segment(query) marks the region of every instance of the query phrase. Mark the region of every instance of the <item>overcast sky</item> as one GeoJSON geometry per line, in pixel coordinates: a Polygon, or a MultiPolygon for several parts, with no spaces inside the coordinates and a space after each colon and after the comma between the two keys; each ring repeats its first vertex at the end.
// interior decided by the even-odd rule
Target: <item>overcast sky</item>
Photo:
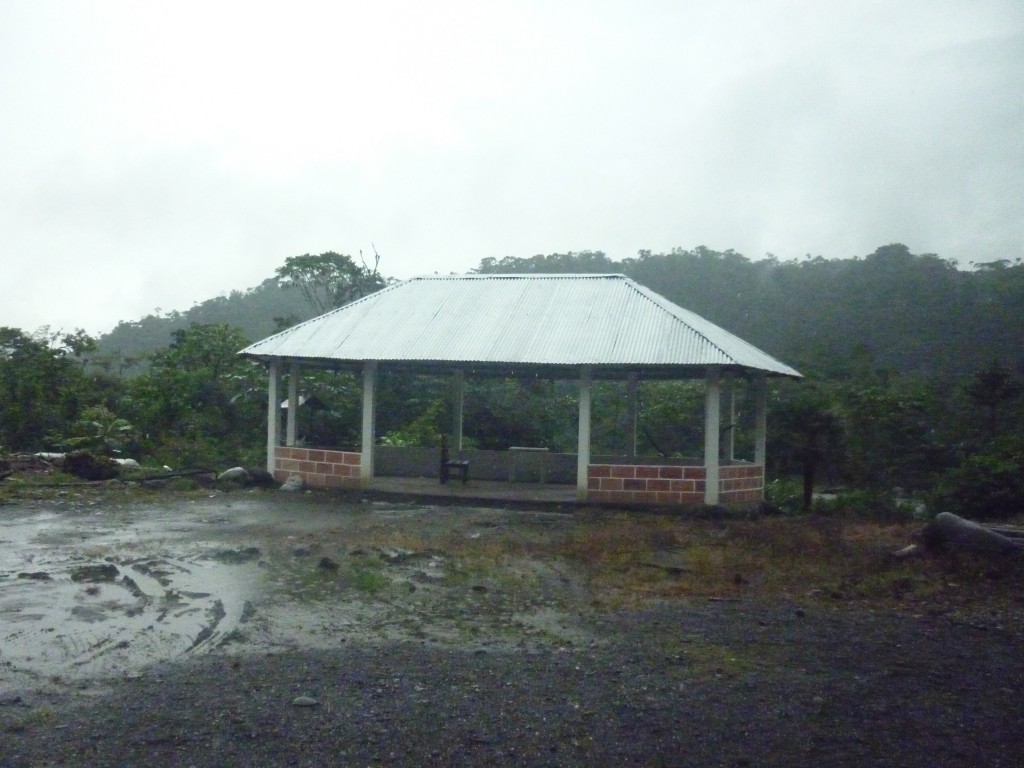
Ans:
{"type": "Polygon", "coordinates": [[[784,0],[592,0],[284,2],[0,0],[0,327],[85,329],[94,335],[154,311],[182,310],[227,291],[255,286],[295,254],[379,250],[383,274],[398,277],[470,270],[484,258],[599,249],[616,259],[679,247],[732,248],[750,257],[861,256],[890,241],[967,263],[1024,256],[1024,2],[1017,0],[788,1],[784,0]]]}

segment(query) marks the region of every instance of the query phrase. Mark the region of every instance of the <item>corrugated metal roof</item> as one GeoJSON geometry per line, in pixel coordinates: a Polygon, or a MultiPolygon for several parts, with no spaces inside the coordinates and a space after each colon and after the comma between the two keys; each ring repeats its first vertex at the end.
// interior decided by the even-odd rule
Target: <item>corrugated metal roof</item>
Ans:
{"type": "Polygon", "coordinates": [[[424,276],[397,283],[352,303],[264,339],[244,349],[241,354],[267,359],[276,357],[337,361],[375,360],[397,362],[617,367],[696,366],[718,365],[756,370],[775,375],[799,377],[799,373],[739,338],[622,275],[515,275],[424,276]]]}

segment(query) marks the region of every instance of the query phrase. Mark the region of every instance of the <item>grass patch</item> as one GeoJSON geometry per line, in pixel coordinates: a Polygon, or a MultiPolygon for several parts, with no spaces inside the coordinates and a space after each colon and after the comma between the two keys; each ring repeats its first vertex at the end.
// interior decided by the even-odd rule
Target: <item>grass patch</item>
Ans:
{"type": "Polygon", "coordinates": [[[74,476],[60,472],[50,473],[18,473],[0,482],[0,501],[13,501],[27,496],[34,499],[49,500],[59,496],[62,491],[66,493],[70,486],[81,484],[83,488],[89,488],[84,482],[74,476]]]}
{"type": "Polygon", "coordinates": [[[351,573],[350,580],[353,587],[358,591],[369,594],[374,595],[384,590],[389,587],[391,583],[387,576],[377,570],[366,568],[354,568],[351,573]]]}
{"type": "Polygon", "coordinates": [[[894,560],[890,554],[910,542],[920,524],[855,520],[832,517],[768,518],[757,520],[708,521],[626,514],[582,520],[550,547],[550,554],[564,559],[585,572],[589,586],[608,605],[630,604],[653,598],[762,596],[775,598],[850,599],[887,602],[926,599],[943,589],[943,578],[936,560],[907,562],[894,560]]]}
{"type": "Polygon", "coordinates": [[[165,488],[168,491],[184,493],[197,491],[202,489],[196,479],[191,477],[175,477],[167,480],[165,488]]]}
{"type": "Polygon", "coordinates": [[[56,712],[51,707],[41,707],[33,710],[29,713],[10,722],[7,726],[7,730],[12,733],[20,733],[35,728],[51,728],[57,725],[58,719],[56,712]]]}

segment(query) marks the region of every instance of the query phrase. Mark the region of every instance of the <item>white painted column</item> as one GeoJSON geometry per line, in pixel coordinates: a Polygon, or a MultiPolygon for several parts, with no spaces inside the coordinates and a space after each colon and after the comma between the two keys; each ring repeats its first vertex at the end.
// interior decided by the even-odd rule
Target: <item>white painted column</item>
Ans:
{"type": "Polygon", "coordinates": [[[638,384],[639,378],[637,372],[633,372],[628,375],[627,386],[627,399],[628,409],[626,427],[626,453],[627,457],[632,459],[636,456],[637,436],[638,402],[638,384]]]}
{"type": "Polygon", "coordinates": [[[730,463],[735,459],[736,410],[737,390],[737,382],[733,376],[727,375],[724,382],[726,397],[727,421],[728,430],[723,455],[726,461],[730,463]]]}
{"type": "Polygon", "coordinates": [[[298,414],[299,409],[298,394],[299,373],[300,367],[298,361],[292,360],[289,369],[288,392],[288,400],[286,434],[286,446],[294,446],[296,442],[298,414]]]}
{"type": "Polygon", "coordinates": [[[361,481],[365,484],[371,482],[374,476],[374,468],[373,463],[375,435],[375,390],[377,375],[377,361],[365,361],[363,368],[363,379],[362,384],[363,392],[362,415],[361,460],[360,475],[361,481]]]}
{"type": "Polygon", "coordinates": [[[465,397],[465,373],[461,368],[454,372],[452,387],[452,441],[451,446],[453,451],[458,452],[462,450],[464,401],[465,397]]]}
{"type": "Polygon", "coordinates": [[[269,362],[268,371],[267,431],[267,471],[273,475],[275,465],[275,452],[280,440],[280,409],[279,400],[280,362],[277,358],[269,362]]]}
{"type": "Polygon", "coordinates": [[[709,366],[707,370],[705,412],[705,442],[704,455],[706,476],[705,503],[709,505],[717,504],[719,499],[719,457],[720,443],[719,439],[720,421],[720,372],[718,366],[709,366]]]}
{"type": "Polygon", "coordinates": [[[591,404],[592,374],[590,366],[584,366],[581,370],[579,402],[578,447],[577,480],[577,499],[584,502],[587,498],[588,486],[588,470],[590,458],[591,423],[591,404]]]}
{"type": "Polygon", "coordinates": [[[754,463],[764,467],[766,460],[767,386],[767,376],[759,375],[754,382],[755,394],[755,436],[754,463]]]}

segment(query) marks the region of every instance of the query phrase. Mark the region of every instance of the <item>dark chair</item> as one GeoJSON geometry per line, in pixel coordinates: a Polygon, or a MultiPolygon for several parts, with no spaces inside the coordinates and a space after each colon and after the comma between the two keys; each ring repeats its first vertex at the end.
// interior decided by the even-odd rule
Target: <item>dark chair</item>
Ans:
{"type": "Polygon", "coordinates": [[[441,435],[440,483],[445,484],[452,475],[460,475],[464,485],[468,481],[469,464],[469,460],[454,460],[450,459],[448,444],[446,435],[441,435]]]}

